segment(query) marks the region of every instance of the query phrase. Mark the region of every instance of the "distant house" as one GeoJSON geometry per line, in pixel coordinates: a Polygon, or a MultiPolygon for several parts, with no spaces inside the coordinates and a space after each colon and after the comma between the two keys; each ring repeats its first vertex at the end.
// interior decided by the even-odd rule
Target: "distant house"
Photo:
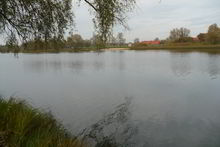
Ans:
{"type": "Polygon", "coordinates": [[[132,43],[130,41],[128,44],[128,47],[132,47],[132,43]]]}
{"type": "Polygon", "coordinates": [[[147,45],[159,45],[160,43],[160,41],[143,41],[141,42],[140,43],[140,44],[147,45]]]}
{"type": "Polygon", "coordinates": [[[192,39],[195,43],[196,42],[200,41],[199,38],[195,37],[192,37],[192,39]]]}

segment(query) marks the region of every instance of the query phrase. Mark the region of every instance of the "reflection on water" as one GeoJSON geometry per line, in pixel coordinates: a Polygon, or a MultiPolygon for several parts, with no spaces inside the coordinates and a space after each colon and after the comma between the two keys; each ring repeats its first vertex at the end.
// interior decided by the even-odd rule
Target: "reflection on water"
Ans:
{"type": "MultiPolygon", "coordinates": [[[[28,60],[27,62],[24,62],[24,66],[26,70],[28,70],[32,72],[47,72],[47,70],[49,70],[57,72],[61,72],[66,69],[69,69],[74,72],[79,73],[83,71],[84,69],[91,68],[94,70],[99,71],[105,69],[106,65],[105,66],[105,61],[106,59],[101,56],[105,53],[98,53],[96,59],[89,60],[79,59],[80,58],[73,59],[75,58],[64,60],[59,58],[47,59],[43,59],[40,57],[28,60]]],[[[172,71],[175,76],[184,77],[190,75],[194,67],[192,67],[194,63],[193,64],[192,58],[196,61],[195,55],[192,57],[192,53],[186,53],[170,52],[170,67],[172,71]]],[[[218,54],[205,54],[207,60],[206,63],[207,65],[199,65],[203,67],[207,66],[207,68],[202,70],[207,73],[214,79],[220,74],[220,55],[218,54]]],[[[118,52],[114,54],[111,56],[112,60],[112,66],[117,67],[120,71],[126,70],[126,65],[127,67],[130,61],[129,61],[124,57],[125,55],[124,51],[122,52],[118,52]]],[[[197,62],[200,62],[201,58],[198,58],[197,62]]],[[[20,57],[17,54],[16,58],[20,57]]]]}
{"type": "Polygon", "coordinates": [[[170,53],[171,64],[171,68],[173,72],[176,76],[184,76],[182,77],[189,75],[191,71],[191,64],[190,57],[190,53],[178,53],[172,52],[174,53],[170,53]]]}
{"type": "Polygon", "coordinates": [[[36,54],[19,54],[15,57],[11,54],[0,54],[0,94],[6,97],[16,93],[16,96],[24,98],[36,107],[52,111],[57,118],[62,121],[65,126],[75,134],[80,134],[81,139],[87,142],[92,146],[153,147],[218,147],[220,143],[220,93],[219,89],[220,85],[220,54],[190,53],[173,53],[161,51],[156,52],[152,51],[112,51],[107,52],[97,53],[92,52],[86,53],[36,54]],[[133,98],[124,98],[129,96],[133,98]]]}
{"type": "Polygon", "coordinates": [[[91,126],[91,128],[87,128],[79,135],[82,139],[85,142],[91,146],[105,146],[103,145],[112,146],[122,146],[120,145],[127,146],[131,146],[135,145],[130,142],[130,139],[132,139],[134,135],[137,135],[137,128],[133,125],[132,125],[130,120],[131,118],[131,113],[129,108],[131,103],[131,98],[126,98],[124,103],[116,107],[114,112],[105,116],[105,117],[96,123],[91,126]]]}
{"type": "Polygon", "coordinates": [[[125,102],[119,105],[115,108],[114,112],[109,114],[105,116],[100,120],[96,123],[89,127],[83,130],[79,135],[79,140],[80,139],[91,147],[220,147],[220,123],[214,123],[208,120],[202,120],[194,118],[183,118],[179,119],[171,115],[167,115],[162,119],[155,116],[149,117],[146,121],[141,121],[132,119],[132,113],[131,106],[132,98],[125,98],[125,102]]]}
{"type": "MultiPolygon", "coordinates": [[[[60,56],[55,54],[55,58],[50,59],[39,57],[31,59],[26,62],[24,62],[24,65],[25,69],[26,69],[33,72],[47,72],[47,70],[57,71],[61,71],[67,68],[80,73],[83,70],[87,68],[92,68],[97,71],[103,70],[105,67],[105,60],[107,60],[103,58],[103,54],[105,53],[94,53],[92,54],[96,54],[97,58],[93,58],[92,60],[88,59],[78,58],[80,57],[74,58],[61,59],[56,57],[56,56],[60,56]]],[[[123,52],[119,52],[117,53],[112,55],[111,58],[112,62],[112,66],[114,66],[118,68],[116,69],[123,70],[124,70],[126,65],[125,66],[125,61],[123,52]]]]}
{"type": "MultiPolygon", "coordinates": [[[[31,71],[38,72],[47,72],[47,70],[58,71],[60,71],[60,73],[63,69],[68,68],[74,70],[74,71],[79,72],[83,69],[84,64],[82,60],[78,60],[72,61],[64,62],[60,60],[50,60],[52,61],[44,60],[45,61],[39,60],[33,60],[29,62],[25,62],[24,64],[25,68],[31,71]]],[[[96,64],[100,64],[98,63],[93,63],[96,64]]]]}
{"type": "Polygon", "coordinates": [[[209,54],[208,57],[209,57],[208,60],[208,69],[210,76],[214,79],[218,78],[217,77],[220,73],[220,56],[217,54],[209,54]]]}

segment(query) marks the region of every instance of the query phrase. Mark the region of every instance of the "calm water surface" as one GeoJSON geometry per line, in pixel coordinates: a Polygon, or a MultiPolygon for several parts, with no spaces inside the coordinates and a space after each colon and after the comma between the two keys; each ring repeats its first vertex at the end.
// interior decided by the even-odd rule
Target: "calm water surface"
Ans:
{"type": "Polygon", "coordinates": [[[35,107],[43,109],[45,111],[50,111],[69,129],[75,134],[79,134],[87,141],[94,144],[107,138],[111,141],[123,146],[136,147],[186,147],[207,146],[214,147],[220,146],[220,54],[192,53],[177,53],[161,51],[110,51],[99,53],[92,52],[82,53],[38,54],[19,54],[17,57],[12,54],[0,54],[0,94],[6,97],[15,96],[24,98],[35,107]],[[86,136],[93,136],[93,138],[85,137],[86,136]]]}

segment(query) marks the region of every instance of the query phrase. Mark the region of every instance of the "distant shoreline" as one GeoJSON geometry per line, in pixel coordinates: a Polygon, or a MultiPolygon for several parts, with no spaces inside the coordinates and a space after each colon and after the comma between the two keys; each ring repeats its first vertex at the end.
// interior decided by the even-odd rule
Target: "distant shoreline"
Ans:
{"type": "Polygon", "coordinates": [[[0,53],[31,53],[35,54],[42,53],[68,53],[87,52],[92,52],[90,51],[98,52],[111,51],[115,51],[134,50],[145,51],[150,50],[162,50],[180,52],[207,52],[220,53],[220,45],[187,45],[183,46],[173,45],[161,45],[157,46],[140,46],[124,47],[112,47],[103,49],[93,48],[88,48],[70,49],[35,49],[37,50],[29,49],[31,50],[25,49],[27,50],[19,49],[14,49],[6,50],[0,49],[0,53]]]}
{"type": "Polygon", "coordinates": [[[220,45],[190,45],[182,46],[163,45],[159,46],[135,46],[130,48],[130,50],[144,50],[142,51],[147,50],[162,50],[178,52],[213,52],[220,53],[220,45]]]}
{"type": "Polygon", "coordinates": [[[130,48],[107,48],[103,50],[109,51],[107,50],[113,51],[117,51],[126,50],[130,50],[130,48]]]}

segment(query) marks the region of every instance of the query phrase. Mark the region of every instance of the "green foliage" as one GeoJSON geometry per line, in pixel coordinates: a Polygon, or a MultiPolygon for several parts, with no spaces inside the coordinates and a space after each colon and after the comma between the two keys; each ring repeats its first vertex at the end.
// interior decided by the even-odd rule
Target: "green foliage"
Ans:
{"type": "Polygon", "coordinates": [[[101,42],[106,43],[108,39],[111,35],[111,31],[114,25],[116,24],[120,24],[127,28],[126,21],[127,18],[125,14],[128,12],[129,12],[134,8],[136,1],[137,0],[90,0],[83,0],[86,2],[94,9],[95,13],[95,17],[93,20],[96,30],[97,28],[97,33],[99,36],[101,42]]]}
{"type": "Polygon", "coordinates": [[[62,37],[65,31],[69,25],[72,25],[72,19],[73,15],[71,11],[72,6],[71,4],[72,0],[0,0],[0,29],[4,32],[8,34],[8,32],[12,32],[17,35],[21,37],[24,41],[29,38],[42,38],[47,41],[49,38],[58,37],[62,37]]]}
{"type": "MultiPolygon", "coordinates": [[[[0,33],[5,33],[9,35],[13,32],[17,36],[21,37],[22,41],[37,39],[43,39],[45,42],[52,38],[57,38],[62,39],[65,31],[73,25],[72,0],[0,0],[0,33]]],[[[125,14],[133,9],[135,5],[135,0],[84,0],[92,9],[93,7],[95,17],[93,19],[97,33],[102,43],[98,44],[106,44],[107,40],[111,33],[112,28],[116,24],[120,24],[127,27],[126,22],[127,18],[125,14]]]]}
{"type": "Polygon", "coordinates": [[[0,146],[21,147],[81,147],[80,142],[78,141],[65,130],[62,125],[57,122],[51,114],[47,113],[43,113],[38,110],[34,109],[23,101],[16,100],[12,97],[10,100],[6,100],[0,99],[0,146]]]}
{"type": "Polygon", "coordinates": [[[6,46],[8,49],[9,50],[13,50],[13,52],[18,52],[19,48],[18,42],[14,33],[12,31],[10,36],[8,36],[6,44],[6,46]]]}
{"type": "Polygon", "coordinates": [[[52,49],[58,52],[59,51],[65,47],[66,41],[64,39],[60,39],[56,37],[50,39],[46,41],[45,41],[41,39],[37,38],[36,39],[25,42],[21,45],[21,48],[25,50],[47,50],[52,49]]]}
{"type": "Polygon", "coordinates": [[[90,40],[85,40],[80,36],[82,35],[76,34],[73,35],[73,34],[67,38],[66,47],[71,48],[77,49],[78,48],[87,47],[91,46],[91,44],[90,40]]]}
{"type": "Polygon", "coordinates": [[[197,52],[214,53],[220,53],[220,45],[213,45],[201,43],[171,43],[167,44],[163,44],[159,46],[147,46],[139,45],[135,45],[131,47],[131,50],[163,50],[179,52],[197,52]]]}
{"type": "Polygon", "coordinates": [[[217,24],[212,24],[214,25],[209,26],[208,32],[206,36],[206,41],[212,44],[215,44],[220,43],[220,29],[217,24]]]}

